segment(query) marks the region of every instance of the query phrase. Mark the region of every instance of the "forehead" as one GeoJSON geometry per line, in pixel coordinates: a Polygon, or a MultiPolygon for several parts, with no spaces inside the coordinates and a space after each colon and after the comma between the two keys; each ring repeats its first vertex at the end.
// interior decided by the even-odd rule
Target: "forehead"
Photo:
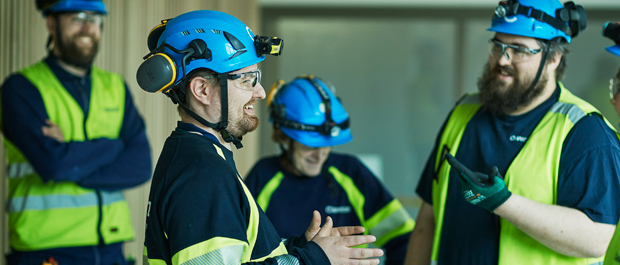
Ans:
{"type": "Polygon", "coordinates": [[[100,15],[100,14],[95,12],[89,11],[71,11],[73,12],[68,12],[58,13],[59,17],[72,17],[78,15],[80,13],[84,13],[88,15],[100,15]]]}
{"type": "Polygon", "coordinates": [[[523,46],[535,49],[539,48],[540,46],[535,38],[516,35],[501,33],[496,33],[494,37],[494,39],[495,39],[505,44],[509,44],[514,45],[523,46]]]}

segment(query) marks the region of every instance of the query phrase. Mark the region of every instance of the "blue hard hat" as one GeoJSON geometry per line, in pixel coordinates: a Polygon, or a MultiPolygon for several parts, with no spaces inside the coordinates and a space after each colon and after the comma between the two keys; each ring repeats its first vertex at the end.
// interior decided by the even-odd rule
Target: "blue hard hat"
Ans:
{"type": "Polygon", "coordinates": [[[267,102],[271,110],[271,122],[290,138],[304,145],[311,147],[324,147],[340,145],[350,142],[352,138],[349,125],[349,116],[339,100],[332,92],[329,86],[321,79],[311,76],[303,76],[295,79],[286,85],[282,80],[274,85],[267,102]]]}
{"type": "Polygon", "coordinates": [[[83,11],[90,11],[102,14],[107,16],[107,12],[105,4],[100,0],[55,0],[49,1],[41,0],[37,0],[36,4],[40,10],[41,9],[44,16],[50,13],[74,12],[83,11]]]}
{"type": "Polygon", "coordinates": [[[620,22],[606,22],[603,27],[603,30],[602,35],[614,41],[615,45],[610,46],[605,48],[607,49],[606,50],[615,55],[620,56],[620,22]]]}
{"type": "MultiPolygon", "coordinates": [[[[243,22],[231,15],[222,12],[210,10],[199,10],[186,13],[170,20],[165,24],[165,28],[157,40],[157,47],[165,43],[179,50],[186,49],[191,41],[199,39],[205,42],[211,53],[211,60],[203,59],[190,61],[185,67],[185,75],[195,69],[206,68],[219,73],[226,73],[259,63],[265,59],[265,55],[257,56],[254,39],[255,35],[243,22]]],[[[184,54],[178,54],[166,47],[165,51],[176,63],[178,72],[176,76],[175,85],[185,76],[181,67],[184,54]]]]}
{"type": "MultiPolygon", "coordinates": [[[[563,37],[569,44],[571,41],[571,35],[547,23],[532,17],[521,14],[509,14],[504,17],[498,9],[501,9],[501,2],[496,11],[496,15],[492,21],[492,26],[487,30],[502,33],[523,36],[548,40],[558,37],[563,37]]],[[[521,6],[530,7],[541,11],[550,17],[560,19],[556,17],[556,10],[564,8],[564,6],[557,0],[518,0],[518,4],[521,6]]],[[[559,21],[567,25],[568,25],[568,22],[559,21]]]]}

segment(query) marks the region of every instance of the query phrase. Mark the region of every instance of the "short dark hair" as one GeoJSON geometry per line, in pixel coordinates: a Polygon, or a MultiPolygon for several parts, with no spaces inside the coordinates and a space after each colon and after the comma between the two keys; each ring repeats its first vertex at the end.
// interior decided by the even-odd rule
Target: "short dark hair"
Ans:
{"type": "Polygon", "coordinates": [[[555,59],[558,53],[561,55],[560,62],[558,66],[555,71],[555,77],[556,81],[560,81],[564,78],[564,74],[567,66],[567,56],[570,52],[568,48],[568,42],[562,37],[558,37],[551,40],[547,40],[537,39],[538,44],[542,47],[547,49],[548,55],[547,60],[551,61],[555,59]]]}
{"type": "MultiPolygon", "coordinates": [[[[180,93],[179,94],[180,100],[179,104],[183,104],[191,110],[191,106],[187,103],[191,93],[189,93],[191,80],[192,80],[196,77],[201,76],[208,76],[213,75],[217,77],[213,78],[208,79],[208,86],[218,86],[221,80],[217,76],[218,73],[209,69],[204,68],[200,68],[192,71],[188,74],[184,81],[178,84],[174,89],[178,89],[180,93]]],[[[185,112],[180,105],[176,107],[180,115],[185,112]]]]}

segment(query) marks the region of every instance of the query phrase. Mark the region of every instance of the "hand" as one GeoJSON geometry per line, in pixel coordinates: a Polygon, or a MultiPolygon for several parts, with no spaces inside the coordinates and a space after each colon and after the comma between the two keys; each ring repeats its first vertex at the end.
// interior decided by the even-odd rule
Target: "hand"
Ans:
{"type": "MultiPolygon", "coordinates": [[[[369,235],[349,235],[345,236],[339,235],[332,235],[335,233],[347,233],[353,231],[348,229],[343,230],[333,229],[333,222],[331,217],[327,217],[325,223],[311,240],[319,245],[330,260],[330,264],[337,265],[341,264],[354,265],[362,265],[379,264],[379,258],[371,258],[383,256],[383,250],[379,249],[363,248],[349,248],[351,247],[371,243],[376,240],[375,236],[369,235]]],[[[320,221],[320,214],[317,212],[313,214],[313,221],[309,228],[313,226],[317,213],[320,221]]]]}
{"type": "Polygon", "coordinates": [[[41,128],[44,136],[51,138],[61,143],[65,142],[63,133],[62,132],[59,126],[55,124],[48,119],[46,119],[46,124],[48,125],[41,128]]]}
{"type": "MultiPolygon", "coordinates": [[[[365,228],[361,226],[346,226],[340,227],[332,228],[330,232],[330,236],[346,236],[363,233],[365,230],[365,228]]],[[[307,240],[307,241],[311,241],[321,229],[320,225],[321,223],[321,216],[319,212],[315,210],[313,213],[313,217],[310,225],[304,234],[307,240]]]]}
{"type": "Polygon", "coordinates": [[[502,176],[498,173],[498,168],[494,166],[488,175],[476,172],[473,172],[463,165],[458,160],[448,153],[445,157],[450,165],[456,170],[460,183],[460,188],[464,198],[471,204],[479,206],[492,212],[506,201],[511,195],[506,186],[502,176]]]}

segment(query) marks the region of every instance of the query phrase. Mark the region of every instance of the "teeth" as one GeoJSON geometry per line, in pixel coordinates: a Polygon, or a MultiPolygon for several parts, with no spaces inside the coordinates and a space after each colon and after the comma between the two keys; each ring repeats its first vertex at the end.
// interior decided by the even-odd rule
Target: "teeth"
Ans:
{"type": "Polygon", "coordinates": [[[246,106],[245,109],[253,109],[253,105],[248,105],[250,106],[246,106]]]}
{"type": "Polygon", "coordinates": [[[90,43],[91,41],[90,37],[82,37],[78,39],[80,40],[80,41],[84,43],[90,43]]]}

